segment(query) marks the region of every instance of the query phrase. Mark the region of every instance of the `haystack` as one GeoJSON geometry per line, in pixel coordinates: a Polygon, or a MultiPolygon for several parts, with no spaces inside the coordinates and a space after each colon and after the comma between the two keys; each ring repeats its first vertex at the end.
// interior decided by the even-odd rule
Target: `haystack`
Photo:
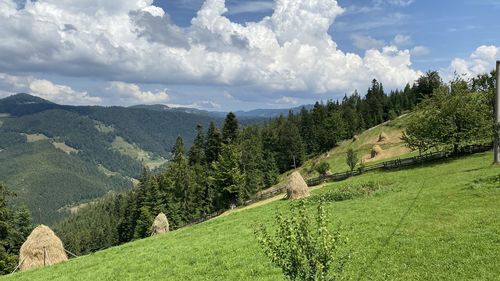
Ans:
{"type": "Polygon", "coordinates": [[[387,140],[388,138],[387,134],[383,132],[379,135],[379,139],[378,142],[382,142],[387,140]]]}
{"type": "Polygon", "coordinates": [[[52,265],[68,260],[62,241],[60,240],[50,228],[44,225],[40,225],[34,229],[21,247],[19,260],[20,264],[19,269],[22,271],[30,269],[52,265]]]}
{"type": "Polygon", "coordinates": [[[358,139],[359,141],[359,136],[358,135],[354,135],[352,139],[353,142],[357,141],[358,139]]]}
{"type": "Polygon", "coordinates": [[[308,186],[302,177],[299,172],[295,171],[289,176],[287,184],[287,199],[291,200],[309,197],[310,195],[309,187],[308,186]]]}
{"type": "Polygon", "coordinates": [[[374,145],[371,151],[371,157],[374,158],[379,155],[383,152],[383,150],[379,145],[375,145],[375,147],[374,145]]]}
{"type": "Polygon", "coordinates": [[[169,232],[169,223],[167,218],[165,214],[163,213],[159,213],[156,217],[152,225],[151,234],[152,236],[169,232]]]}

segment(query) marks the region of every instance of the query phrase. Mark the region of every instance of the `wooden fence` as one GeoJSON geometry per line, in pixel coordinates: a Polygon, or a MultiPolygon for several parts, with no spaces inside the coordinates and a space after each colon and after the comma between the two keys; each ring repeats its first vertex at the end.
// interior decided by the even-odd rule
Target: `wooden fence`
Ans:
{"type": "MultiPolygon", "coordinates": [[[[315,186],[325,182],[338,181],[346,180],[351,177],[360,175],[367,172],[378,170],[386,170],[397,169],[427,163],[452,157],[461,156],[484,152],[488,151],[492,149],[492,144],[487,144],[485,145],[471,145],[463,147],[456,151],[444,151],[428,153],[418,156],[387,161],[363,167],[351,172],[338,173],[326,176],[322,176],[315,178],[306,181],[309,187],[315,186]]],[[[284,193],[288,187],[282,186],[269,191],[260,193],[248,200],[240,204],[235,205],[234,207],[249,205],[275,196],[284,193]]],[[[221,211],[214,213],[193,221],[184,226],[188,226],[197,224],[218,216],[225,212],[227,210],[221,210],[221,211]]]]}
{"type": "Polygon", "coordinates": [[[492,145],[488,144],[486,145],[471,145],[463,147],[455,151],[443,151],[428,153],[418,156],[406,158],[401,158],[359,168],[357,170],[334,174],[326,176],[322,176],[308,180],[307,182],[308,186],[315,186],[325,182],[334,181],[339,181],[344,180],[353,176],[357,176],[367,172],[378,170],[386,170],[397,169],[421,164],[453,157],[473,154],[476,153],[485,152],[492,149],[492,145]]]}

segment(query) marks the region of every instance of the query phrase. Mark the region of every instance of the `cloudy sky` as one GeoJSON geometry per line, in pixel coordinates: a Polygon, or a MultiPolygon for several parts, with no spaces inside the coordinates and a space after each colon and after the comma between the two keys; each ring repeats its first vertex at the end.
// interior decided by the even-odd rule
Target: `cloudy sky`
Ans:
{"type": "Polygon", "coordinates": [[[40,0],[36,1],[0,0],[0,97],[19,92],[26,92],[63,104],[96,105],[164,104],[222,111],[261,108],[286,108],[350,94],[357,88],[363,94],[373,78],[380,80],[386,89],[402,88],[427,70],[438,70],[446,80],[454,73],[472,75],[493,70],[495,59],[500,59],[500,19],[500,0],[442,0],[438,1],[416,0],[226,0],[40,0]]]}

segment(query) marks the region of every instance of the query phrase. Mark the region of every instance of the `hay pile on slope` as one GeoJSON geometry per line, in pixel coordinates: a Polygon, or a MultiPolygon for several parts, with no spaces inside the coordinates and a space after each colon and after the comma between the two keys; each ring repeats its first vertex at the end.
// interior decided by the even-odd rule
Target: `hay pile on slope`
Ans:
{"type": "Polygon", "coordinates": [[[378,142],[382,142],[387,140],[388,138],[387,134],[383,132],[379,135],[379,139],[378,142]]]}
{"type": "Polygon", "coordinates": [[[289,176],[287,184],[287,199],[291,200],[303,198],[311,196],[310,195],[310,193],[309,188],[299,172],[295,171],[289,176]]]}
{"type": "Polygon", "coordinates": [[[44,225],[40,225],[34,229],[21,247],[19,261],[21,264],[19,268],[22,271],[30,269],[52,265],[68,260],[62,241],[60,240],[50,228],[44,225]]]}
{"type": "Polygon", "coordinates": [[[371,157],[374,158],[379,155],[383,152],[383,150],[379,145],[375,145],[375,147],[374,145],[371,151],[371,157]]]}
{"type": "Polygon", "coordinates": [[[169,232],[169,223],[167,218],[165,214],[163,213],[159,213],[156,217],[152,225],[151,234],[152,235],[156,235],[165,233],[169,232]]]}

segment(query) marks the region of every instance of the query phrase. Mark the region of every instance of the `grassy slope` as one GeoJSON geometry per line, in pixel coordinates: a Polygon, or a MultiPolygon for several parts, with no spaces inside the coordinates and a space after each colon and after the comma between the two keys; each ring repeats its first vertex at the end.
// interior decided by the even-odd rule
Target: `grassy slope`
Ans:
{"type": "MultiPolygon", "coordinates": [[[[316,190],[314,194],[331,191],[339,187],[374,181],[390,185],[390,190],[374,196],[327,204],[327,209],[334,224],[342,223],[345,234],[349,236],[353,258],[346,269],[346,275],[355,280],[495,280],[500,274],[500,209],[498,205],[500,198],[499,182],[488,184],[483,180],[500,174],[500,168],[491,165],[491,152],[465,158],[401,171],[371,173],[342,182],[334,183],[316,190]]],[[[183,229],[161,236],[138,241],[113,248],[48,268],[12,275],[1,280],[281,280],[280,271],[269,264],[257,244],[253,234],[256,225],[260,223],[271,224],[276,210],[287,210],[289,202],[281,200],[263,206],[234,213],[188,228],[183,229]]]]}
{"type": "Polygon", "coordinates": [[[410,153],[400,138],[402,132],[406,126],[407,116],[402,116],[395,120],[390,121],[365,131],[359,135],[358,141],[347,140],[342,142],[336,147],[327,153],[306,162],[300,169],[301,174],[306,178],[315,177],[319,175],[314,171],[314,165],[323,162],[328,162],[331,168],[330,169],[333,173],[344,172],[349,170],[346,160],[346,152],[351,148],[357,153],[360,160],[365,157],[369,157],[372,147],[376,144],[380,145],[384,150],[384,155],[375,159],[367,159],[365,164],[369,165],[388,160],[402,156],[409,156],[417,153],[410,153]],[[382,132],[388,135],[389,139],[384,142],[378,142],[378,138],[382,132]]]}

